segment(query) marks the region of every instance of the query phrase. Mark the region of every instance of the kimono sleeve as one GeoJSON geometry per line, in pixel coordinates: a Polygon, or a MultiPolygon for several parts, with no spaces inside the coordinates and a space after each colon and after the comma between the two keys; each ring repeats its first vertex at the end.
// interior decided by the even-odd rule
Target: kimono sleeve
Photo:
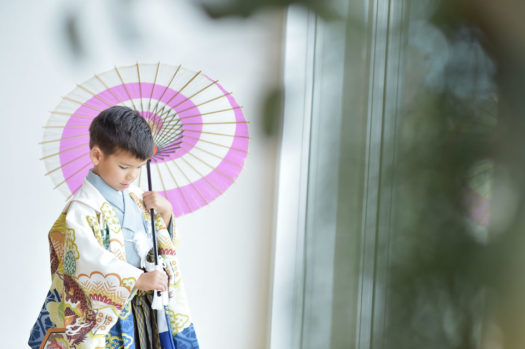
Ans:
{"type": "Polygon", "coordinates": [[[88,222],[88,217],[95,215],[93,210],[80,202],[73,202],[69,209],[66,218],[66,229],[64,249],[64,271],[65,309],[64,313],[65,323],[69,332],[68,337],[75,339],[73,335],[80,340],[90,331],[94,334],[107,332],[117,320],[120,313],[132,295],[136,281],[144,271],[134,267],[104,248],[97,239],[88,222]]]}

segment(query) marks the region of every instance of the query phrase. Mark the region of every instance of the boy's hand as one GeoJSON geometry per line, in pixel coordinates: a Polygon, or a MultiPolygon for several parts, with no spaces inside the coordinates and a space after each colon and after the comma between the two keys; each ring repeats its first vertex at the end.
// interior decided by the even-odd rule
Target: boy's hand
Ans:
{"type": "Polygon", "coordinates": [[[135,287],[140,290],[147,291],[153,290],[166,291],[168,288],[168,278],[165,272],[155,270],[155,271],[143,273],[138,279],[135,284],[135,287]]]}
{"type": "Polygon", "coordinates": [[[144,203],[147,209],[149,210],[153,208],[161,215],[167,227],[169,223],[172,215],[172,206],[170,202],[164,197],[156,192],[144,192],[143,197],[144,203]]]}

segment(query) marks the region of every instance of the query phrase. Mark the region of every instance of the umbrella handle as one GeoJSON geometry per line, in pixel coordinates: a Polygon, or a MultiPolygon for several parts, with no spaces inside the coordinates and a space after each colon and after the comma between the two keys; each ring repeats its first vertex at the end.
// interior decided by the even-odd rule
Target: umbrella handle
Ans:
{"type": "MultiPolygon", "coordinates": [[[[155,222],[154,210],[153,207],[150,211],[151,220],[152,236],[153,243],[154,259],[155,266],[159,266],[158,259],[157,236],[156,237],[155,222]]],[[[146,165],[147,169],[148,189],[151,193],[152,189],[151,173],[150,164],[151,160],[149,158],[146,165]]],[[[161,295],[160,291],[156,291],[158,292],[154,292],[154,301],[156,297],[161,297],[161,295]]],[[[158,301],[156,301],[154,305],[158,307],[158,301]]],[[[152,309],[156,309],[158,308],[154,308],[152,309]]]]}
{"type": "MultiPolygon", "coordinates": [[[[157,239],[155,227],[155,222],[154,209],[150,209],[152,233],[153,244],[154,258],[155,265],[158,265],[158,258],[157,239]]],[[[150,191],[152,191],[152,187],[151,174],[150,164],[151,160],[148,160],[146,165],[147,169],[148,189],[150,191]]]]}

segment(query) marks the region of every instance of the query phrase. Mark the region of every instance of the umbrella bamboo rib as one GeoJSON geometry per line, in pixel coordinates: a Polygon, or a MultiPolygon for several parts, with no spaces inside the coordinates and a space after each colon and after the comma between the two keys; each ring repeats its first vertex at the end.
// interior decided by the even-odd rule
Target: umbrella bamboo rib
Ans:
{"type": "Polygon", "coordinates": [[[179,111],[179,114],[198,107],[214,101],[228,96],[232,94],[231,93],[230,91],[229,93],[218,96],[208,100],[192,106],[183,110],[179,111]]]}
{"type": "Polygon", "coordinates": [[[46,176],[60,169],[61,169],[66,166],[88,155],[89,153],[90,152],[86,152],[64,164],[46,173],[45,176],[46,176]]]}
{"type": "Polygon", "coordinates": [[[200,76],[201,71],[200,71],[196,73],[190,80],[186,82],[184,86],[179,89],[174,95],[174,96],[171,97],[166,104],[169,105],[169,103],[185,89],[199,74],[200,76]]]}
{"type": "Polygon", "coordinates": [[[176,139],[180,134],[179,130],[183,127],[180,123],[180,120],[177,119],[175,122],[172,122],[168,123],[167,127],[163,127],[161,132],[157,134],[155,138],[158,143],[157,145],[164,145],[168,137],[170,137],[170,139],[176,139]],[[173,132],[177,133],[174,135],[171,133],[173,132]]]}
{"type": "Polygon", "coordinates": [[[211,132],[195,130],[187,129],[183,131],[186,132],[190,132],[206,134],[222,136],[238,138],[252,139],[248,136],[236,135],[234,135],[219,133],[211,132]]]}
{"type": "Polygon", "coordinates": [[[232,183],[236,181],[221,171],[217,168],[209,164],[203,160],[199,157],[195,155],[190,151],[187,151],[187,153],[207,166],[211,169],[216,171],[222,175],[226,178],[230,180],[232,183]]]}
{"type": "Polygon", "coordinates": [[[74,99],[67,96],[64,96],[63,99],[67,100],[80,105],[83,106],[85,106],[99,112],[101,111],[101,109],[90,104],[86,102],[87,103],[81,103],[83,102],[74,99]]]}
{"type": "Polygon", "coordinates": [[[91,161],[90,161],[83,166],[68,177],[63,180],[63,181],[56,185],[54,189],[56,189],[63,184],[68,180],[79,173],[80,172],[84,169],[91,164],[91,161]]]}
{"type": "MultiPolygon", "coordinates": [[[[192,211],[191,207],[190,207],[188,202],[176,179],[175,177],[169,168],[168,166],[168,170],[172,178],[173,179],[178,190],[180,192],[183,199],[187,207],[190,211],[192,211]]],[[[181,173],[185,176],[184,172],[177,166],[177,167],[181,173]]]]}
{"type": "Polygon", "coordinates": [[[96,74],[95,75],[95,76],[104,86],[113,96],[118,102],[118,104],[123,104],[124,106],[124,103],[116,94],[102,79],[101,77],[96,74]]]}
{"type": "Polygon", "coordinates": [[[159,98],[157,98],[157,101],[155,106],[153,110],[152,109],[152,113],[156,114],[157,109],[160,102],[164,96],[168,89],[171,85],[176,76],[180,70],[181,69],[181,65],[180,64],[172,76],[167,86],[165,86],[164,90],[159,98]]]}
{"type": "Polygon", "coordinates": [[[77,88],[78,87],[82,89],[90,94],[100,100],[104,103],[110,107],[113,105],[105,99],[98,95],[93,92],[82,85],[81,84],[77,84],[77,88]]]}
{"type": "MultiPolygon", "coordinates": [[[[213,183],[208,180],[207,177],[202,174],[190,163],[183,157],[182,160],[189,166],[203,179],[218,192],[218,193],[222,195],[223,193],[220,189],[216,187],[213,183]]],[[[173,163],[175,163],[177,167],[179,167],[176,162],[173,163]]]]}
{"type": "Polygon", "coordinates": [[[197,138],[186,135],[183,137],[188,137],[188,138],[197,140],[203,142],[207,143],[221,147],[228,149],[232,149],[238,151],[246,153],[249,153],[245,150],[233,147],[231,147],[220,144],[202,139],[197,138]]]}
{"type": "Polygon", "coordinates": [[[142,98],[142,94],[141,79],[139,65],[137,61],[136,66],[138,78],[139,89],[139,93],[141,108],[141,112],[144,113],[144,110],[142,98]]]}
{"type": "Polygon", "coordinates": [[[214,114],[240,109],[242,109],[242,106],[238,106],[240,107],[236,107],[219,110],[210,112],[202,113],[197,114],[189,116],[179,116],[180,119],[186,119],[193,118],[201,116],[209,115],[214,114]]]}
{"type": "MultiPolygon", "coordinates": [[[[190,110],[219,99],[227,96],[231,93],[225,94],[211,99],[201,103],[200,104],[191,106],[183,110],[178,112],[173,109],[169,109],[161,114],[157,115],[162,119],[165,115],[169,115],[170,112],[173,111],[172,115],[167,117],[166,120],[169,118],[173,118],[176,116],[181,114],[186,111],[190,110]]],[[[179,117],[181,119],[190,118],[205,115],[222,112],[227,111],[229,111],[242,108],[242,106],[238,106],[238,107],[231,108],[210,112],[204,113],[200,113],[195,115],[179,117]]],[[[177,106],[173,107],[174,108],[177,106]]]]}
{"type": "Polygon", "coordinates": [[[64,125],[66,126],[43,126],[44,129],[50,129],[57,128],[70,129],[68,128],[74,129],[87,128],[85,127],[89,128],[90,125],[82,125],[70,126],[64,125]]]}
{"type": "MultiPolygon", "coordinates": [[[[177,167],[181,172],[185,178],[188,182],[189,183],[191,183],[191,185],[195,190],[201,198],[207,204],[209,203],[206,199],[198,189],[198,188],[188,177],[185,172],[183,172],[177,165],[177,167]]],[[[174,181],[175,181],[175,179],[171,170],[169,167],[167,162],[165,162],[165,165],[174,181]]]]}
{"type": "Polygon", "coordinates": [[[69,148],[65,150],[52,154],[46,156],[41,158],[40,160],[44,160],[52,157],[55,156],[71,151],[79,148],[82,147],[89,145],[89,143],[87,143],[71,148],[69,148]]]}
{"type": "Polygon", "coordinates": [[[156,86],[156,82],[157,80],[160,67],[160,62],[158,62],[157,65],[156,71],[152,88],[148,103],[148,111],[151,111],[151,101],[153,97],[154,91],[156,86]]]}
{"type": "Polygon", "coordinates": [[[161,182],[162,187],[164,192],[164,196],[165,196],[167,200],[168,198],[167,192],[166,188],[162,174],[159,167],[158,163],[154,163],[156,164],[157,171],[159,175],[161,182]]]}
{"type": "Polygon", "coordinates": [[[227,124],[249,124],[249,121],[235,121],[233,122],[210,122],[192,123],[185,123],[184,125],[215,125],[222,124],[220,125],[227,124]]]}
{"type": "Polygon", "coordinates": [[[126,84],[123,79],[117,66],[114,67],[114,68],[117,73],[118,76],[125,90],[128,97],[132,104],[134,110],[138,110],[137,109],[130,94],[126,84]]]}
{"type": "Polygon", "coordinates": [[[46,144],[50,143],[63,141],[66,140],[75,139],[77,138],[89,136],[88,134],[83,134],[85,135],[81,135],[69,137],[65,137],[61,139],[56,139],[39,142],[38,144],[46,144]]]}
{"type": "Polygon", "coordinates": [[[214,85],[219,81],[217,80],[216,80],[211,83],[207,85],[192,95],[188,97],[187,97],[182,101],[172,107],[173,108],[175,108],[179,106],[189,100],[201,93],[210,87],[214,85]]]}
{"type": "Polygon", "coordinates": [[[52,114],[68,116],[69,117],[73,117],[86,118],[93,119],[96,117],[94,116],[84,115],[80,114],[76,114],[69,112],[51,111],[50,113],[52,114]]]}
{"type": "Polygon", "coordinates": [[[77,186],[77,188],[71,191],[73,192],[67,197],[66,201],[67,201],[72,198],[72,196],[82,187],[82,183],[81,185],[77,186]]]}
{"type": "MultiPolygon", "coordinates": [[[[201,73],[201,71],[199,71],[189,80],[177,91],[176,92],[165,104],[169,106],[169,103],[176,97],[201,73]]],[[[177,117],[177,115],[176,111],[170,118],[174,118],[176,115],[177,117]]],[[[171,106],[167,113],[169,115],[169,110],[171,110],[171,106]]],[[[165,115],[166,113],[162,113],[162,115],[165,115]]],[[[165,106],[161,109],[164,110],[165,106]]],[[[158,101],[157,104],[158,106],[158,101]]]]}
{"type": "MultiPolygon", "coordinates": [[[[154,114],[158,116],[161,115],[165,115],[165,114],[170,112],[169,108],[167,112],[164,112],[164,111],[166,108],[166,106],[162,106],[158,111],[157,113],[157,109],[154,114]]],[[[159,136],[158,135],[161,130],[161,127],[156,127],[154,131],[153,137],[159,136]]],[[[164,124],[166,122],[161,116],[161,118],[164,124]]]]}
{"type": "MultiPolygon", "coordinates": [[[[208,151],[202,148],[195,145],[193,145],[193,147],[199,150],[217,158],[227,162],[238,167],[242,169],[242,165],[239,164],[222,157],[218,155],[208,151]]],[[[191,149],[192,145],[186,142],[183,141],[181,142],[187,145],[188,145],[191,149]]]]}

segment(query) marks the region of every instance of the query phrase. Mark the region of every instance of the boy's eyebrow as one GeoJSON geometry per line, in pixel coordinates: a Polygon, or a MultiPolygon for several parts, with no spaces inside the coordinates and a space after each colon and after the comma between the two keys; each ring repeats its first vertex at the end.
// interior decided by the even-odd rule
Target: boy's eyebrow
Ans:
{"type": "MultiPolygon", "coordinates": [[[[136,166],[125,162],[121,162],[118,164],[129,167],[133,167],[136,166]]],[[[147,163],[145,162],[142,163],[138,166],[135,167],[141,167],[147,163]]]]}

